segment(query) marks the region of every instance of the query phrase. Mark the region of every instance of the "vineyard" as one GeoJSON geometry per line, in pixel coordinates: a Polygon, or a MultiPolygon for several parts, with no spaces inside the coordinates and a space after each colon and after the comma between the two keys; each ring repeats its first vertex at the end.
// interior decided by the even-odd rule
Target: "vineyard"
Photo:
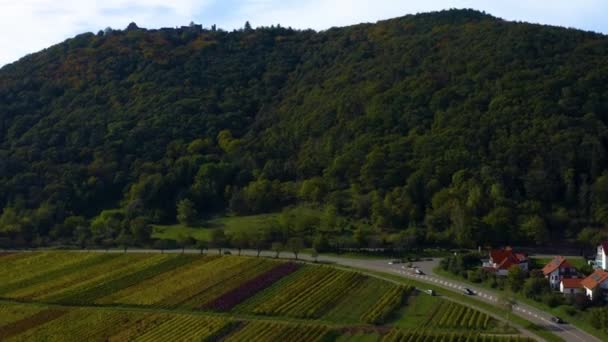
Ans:
{"type": "Polygon", "coordinates": [[[477,333],[437,333],[435,332],[422,330],[418,331],[401,331],[396,329],[383,336],[381,340],[383,342],[405,342],[414,341],[437,342],[530,342],[534,341],[526,337],[518,336],[507,336],[485,335],[477,333]]]}
{"type": "Polygon", "coordinates": [[[358,336],[362,339],[407,340],[413,334],[457,338],[464,336],[480,339],[495,334],[496,321],[483,313],[455,303],[433,298],[433,304],[416,330],[392,328],[392,322],[409,318],[400,316],[413,292],[412,287],[392,283],[357,272],[341,270],[333,267],[281,261],[275,259],[213,255],[109,253],[44,252],[4,254],[0,265],[0,341],[150,341],[183,340],[270,341],[282,340],[313,341],[343,340],[358,336]]]}
{"type": "Polygon", "coordinates": [[[471,329],[486,330],[494,320],[489,316],[481,312],[465,306],[452,302],[442,301],[435,309],[431,317],[425,325],[425,327],[435,329],[471,329]]]}

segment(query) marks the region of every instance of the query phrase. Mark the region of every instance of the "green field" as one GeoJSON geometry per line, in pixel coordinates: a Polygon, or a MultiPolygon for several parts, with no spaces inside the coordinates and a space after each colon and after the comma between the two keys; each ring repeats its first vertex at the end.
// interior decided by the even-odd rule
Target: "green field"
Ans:
{"type": "Polygon", "coordinates": [[[492,317],[454,302],[415,292],[412,287],[387,281],[357,272],[327,266],[279,261],[275,259],[213,255],[147,254],[63,252],[10,253],[0,256],[0,276],[4,280],[0,285],[0,341],[124,341],[128,340],[147,341],[182,340],[270,341],[283,340],[311,341],[346,340],[375,341],[396,338],[403,334],[415,333],[432,339],[446,337],[437,333],[454,334],[463,338],[518,333],[511,328],[505,328],[492,317]]]}
{"type": "Polygon", "coordinates": [[[277,220],[279,214],[260,214],[262,215],[242,216],[232,216],[215,218],[193,227],[188,227],[181,224],[171,225],[157,225],[153,226],[153,238],[175,240],[182,236],[188,237],[192,237],[197,240],[201,240],[206,241],[210,240],[212,229],[222,229],[229,235],[239,232],[254,232],[269,225],[272,221],[277,220]]]}

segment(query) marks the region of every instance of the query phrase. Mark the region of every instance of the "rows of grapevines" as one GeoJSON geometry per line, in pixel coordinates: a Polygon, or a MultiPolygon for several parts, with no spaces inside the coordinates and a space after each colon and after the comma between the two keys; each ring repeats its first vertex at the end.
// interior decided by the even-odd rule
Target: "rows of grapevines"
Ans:
{"type": "Polygon", "coordinates": [[[413,288],[411,287],[395,285],[395,286],[384,294],[366,313],[362,315],[361,320],[367,323],[376,324],[384,323],[389,316],[396,310],[403,305],[404,302],[408,295],[412,292],[413,288]]]}
{"type": "Polygon", "coordinates": [[[521,336],[508,336],[484,335],[477,333],[440,333],[422,330],[418,331],[405,331],[397,329],[393,329],[388,334],[384,335],[381,341],[384,342],[415,342],[419,341],[432,342],[532,342],[533,340],[529,338],[521,336]]]}
{"type": "MultiPolygon", "coordinates": [[[[64,310],[50,309],[45,309],[17,320],[11,322],[0,327],[0,341],[4,341],[15,336],[17,336],[25,332],[28,332],[40,326],[43,326],[50,322],[56,320],[68,312],[64,310]]],[[[36,339],[28,339],[32,341],[36,339]]]]}
{"type": "Polygon", "coordinates": [[[114,260],[110,263],[100,265],[98,271],[100,272],[91,273],[89,269],[81,271],[82,276],[88,275],[88,279],[82,278],[77,282],[64,287],[58,291],[41,296],[38,300],[55,303],[61,303],[64,298],[72,298],[79,294],[87,291],[98,286],[122,277],[127,274],[135,273],[142,269],[159,263],[166,259],[166,255],[157,254],[149,255],[133,255],[123,254],[121,257],[114,260]]]}
{"type": "Polygon", "coordinates": [[[298,270],[301,264],[289,262],[290,263],[280,263],[268,270],[230,290],[210,301],[203,307],[219,311],[228,311],[245,300],[255,295],[255,294],[273,284],[284,277],[298,270]]]}
{"type": "Polygon", "coordinates": [[[187,293],[191,293],[195,295],[188,297],[181,295],[172,297],[186,298],[180,302],[173,302],[187,308],[201,308],[207,303],[236,288],[254,278],[268,271],[278,264],[276,261],[258,258],[252,258],[247,262],[225,270],[214,278],[203,282],[193,288],[189,289],[187,293]]]}
{"type": "Polygon", "coordinates": [[[137,255],[127,255],[122,254],[114,256],[108,260],[89,267],[82,266],[76,271],[61,277],[42,282],[13,291],[8,295],[12,298],[27,300],[52,302],[58,300],[65,294],[88,285],[93,285],[97,284],[105,279],[136,269],[143,264],[156,261],[155,256],[137,255]]]}
{"type": "Polygon", "coordinates": [[[167,298],[176,291],[186,288],[195,284],[200,283],[201,279],[205,279],[220,271],[223,267],[244,262],[244,260],[214,256],[208,256],[197,259],[193,262],[168,272],[163,273],[143,281],[135,285],[99,299],[95,302],[98,304],[122,304],[145,305],[153,305],[158,303],[167,298]]]}
{"type": "Polygon", "coordinates": [[[370,307],[374,306],[386,292],[390,291],[395,285],[386,281],[371,277],[367,277],[365,280],[358,284],[358,286],[344,295],[322,318],[330,321],[344,323],[357,323],[361,322],[361,317],[368,311],[370,307]]]}
{"type": "Polygon", "coordinates": [[[175,315],[170,319],[156,326],[134,339],[136,341],[167,341],[204,340],[217,335],[231,325],[232,321],[228,319],[216,317],[210,317],[194,315],[183,315],[175,315]]]}
{"type": "Polygon", "coordinates": [[[8,285],[32,278],[67,267],[72,264],[77,264],[83,259],[97,256],[91,253],[50,252],[38,252],[34,253],[17,253],[3,257],[0,266],[0,279],[8,280],[2,285],[8,285]]]}
{"type": "Polygon", "coordinates": [[[17,281],[9,282],[0,286],[0,293],[4,294],[5,297],[16,297],[15,293],[11,294],[11,292],[39,286],[45,286],[50,282],[79,272],[84,269],[87,269],[106,262],[114,258],[118,257],[118,255],[104,254],[98,254],[88,253],[90,254],[75,255],[74,261],[63,265],[60,268],[52,269],[46,272],[39,273],[27,278],[17,281]]]}
{"type": "Polygon", "coordinates": [[[45,309],[45,308],[37,306],[27,305],[17,305],[0,303],[0,326],[2,326],[32,315],[45,309]]]}
{"type": "Polygon", "coordinates": [[[426,324],[427,327],[444,328],[471,329],[483,330],[487,329],[490,322],[492,320],[490,316],[479,311],[457,303],[445,301],[438,306],[435,312],[426,324]]]}
{"type": "Polygon", "coordinates": [[[120,277],[97,285],[84,291],[77,292],[69,296],[63,298],[58,302],[70,304],[89,304],[93,303],[98,299],[137,284],[147,279],[190,263],[196,258],[195,256],[181,255],[166,255],[156,263],[152,263],[132,273],[128,273],[120,277]]]}
{"type": "MultiPolygon", "coordinates": [[[[14,322],[0,326],[0,341],[72,341],[76,342],[85,341],[120,341],[135,340],[150,341],[197,340],[212,339],[224,334],[231,329],[233,321],[226,318],[187,314],[159,313],[149,313],[137,311],[82,308],[61,310],[53,309],[45,309],[14,322]]],[[[14,303],[14,310],[23,310],[23,305],[14,303]]]]}
{"type": "Polygon", "coordinates": [[[301,277],[294,281],[285,285],[271,298],[259,304],[253,311],[254,313],[268,315],[281,315],[294,317],[311,318],[317,318],[327,311],[347,293],[353,289],[365,279],[366,277],[358,273],[342,271],[331,268],[321,267],[311,267],[307,277],[301,277]]]}
{"type": "Polygon", "coordinates": [[[119,298],[113,303],[144,305],[151,305],[157,307],[162,307],[169,308],[190,298],[194,295],[200,292],[200,288],[209,286],[205,284],[211,283],[215,284],[220,279],[224,279],[226,274],[230,274],[242,264],[246,265],[251,259],[227,257],[219,257],[208,262],[196,263],[195,267],[191,267],[181,268],[163,275],[158,278],[152,278],[127,291],[127,297],[119,298]]]}
{"type": "Polygon", "coordinates": [[[239,329],[225,338],[225,341],[290,341],[309,342],[322,341],[329,331],[326,326],[318,325],[290,324],[252,321],[245,324],[239,329]]]}

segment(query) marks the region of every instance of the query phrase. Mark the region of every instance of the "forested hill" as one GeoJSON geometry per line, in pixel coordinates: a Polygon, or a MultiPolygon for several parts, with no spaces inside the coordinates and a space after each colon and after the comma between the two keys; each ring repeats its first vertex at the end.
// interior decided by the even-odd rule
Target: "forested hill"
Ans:
{"type": "Polygon", "coordinates": [[[177,29],[145,30],[133,24],[126,29],[83,34],[0,69],[0,209],[0,238],[17,243],[51,240],[100,242],[127,236],[145,240],[148,223],[175,223],[177,203],[185,222],[195,209],[201,217],[224,213],[249,214],[278,211],[292,205],[316,206],[325,212],[317,230],[327,232],[342,225],[331,217],[345,217],[370,232],[400,232],[420,242],[462,245],[544,244],[551,240],[597,237],[608,221],[608,36],[557,27],[508,22],[472,10],[449,10],[318,32],[271,27],[253,29],[248,25],[234,32],[190,26],[177,29]]]}

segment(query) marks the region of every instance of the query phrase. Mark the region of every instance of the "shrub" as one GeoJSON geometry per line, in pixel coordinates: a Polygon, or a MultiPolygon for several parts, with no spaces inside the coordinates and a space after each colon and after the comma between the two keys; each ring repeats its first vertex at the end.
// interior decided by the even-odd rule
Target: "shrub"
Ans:
{"type": "Polygon", "coordinates": [[[562,304],[563,304],[563,297],[560,295],[556,293],[546,293],[542,295],[542,302],[552,308],[556,307],[562,304]]]}

